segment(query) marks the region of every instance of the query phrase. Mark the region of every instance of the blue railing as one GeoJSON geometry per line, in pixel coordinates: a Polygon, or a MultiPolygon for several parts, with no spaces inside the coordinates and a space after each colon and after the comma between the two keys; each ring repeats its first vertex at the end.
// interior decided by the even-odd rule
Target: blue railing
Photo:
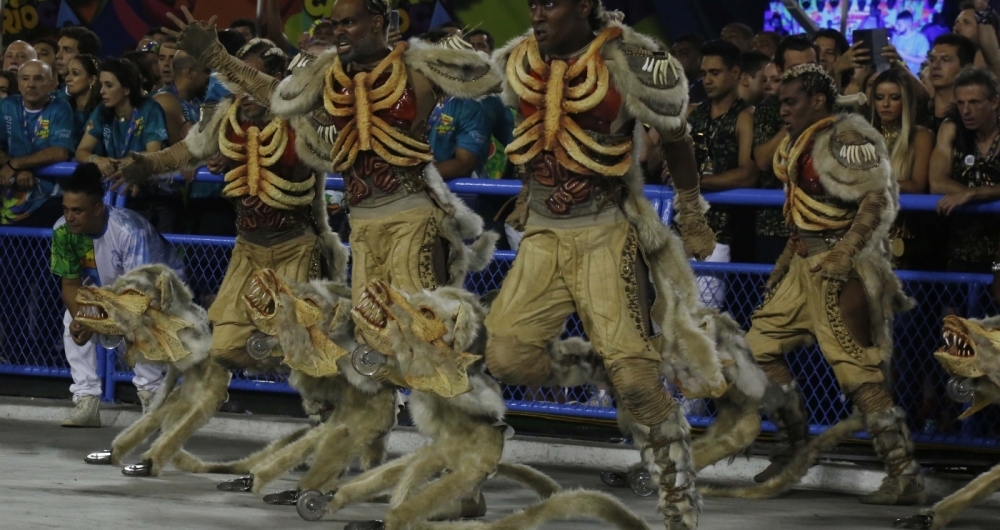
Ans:
{"type": "MultiPolygon", "coordinates": [[[[947,401],[943,388],[947,378],[930,353],[940,345],[940,319],[946,311],[975,318],[999,312],[988,295],[991,275],[898,271],[906,289],[918,302],[917,308],[895,319],[896,352],[892,373],[894,395],[907,413],[916,438],[919,442],[996,448],[1000,427],[1000,415],[991,408],[966,421],[956,421],[964,406],[947,401]]],[[[58,282],[48,271],[51,230],[0,227],[0,286],[3,290],[0,313],[0,373],[69,378],[62,348],[62,307],[58,282]]],[[[540,389],[505,386],[504,391],[510,411],[607,419],[616,417],[611,399],[592,388],[540,389]]],[[[807,398],[813,430],[821,430],[849,412],[832,374],[816,348],[806,348],[788,357],[807,398]]],[[[723,305],[745,329],[761,297],[762,286],[772,266],[734,263],[694,263],[695,272],[723,280],[706,289],[726,288],[723,305]]],[[[166,235],[170,243],[184,248],[188,278],[192,289],[206,303],[217,290],[228,264],[234,238],[210,236],[166,235]]],[[[774,190],[742,190],[705,194],[712,204],[775,207],[783,205],[783,192],[774,190]]],[[[471,290],[482,294],[499,287],[515,255],[501,250],[485,271],[470,275],[466,285],[471,290]]],[[[464,195],[516,195],[521,188],[518,181],[459,179],[448,183],[451,190],[464,195]]],[[[230,386],[236,390],[294,393],[281,376],[271,374],[256,376],[237,371],[230,386]]],[[[106,401],[115,399],[113,383],[129,381],[132,374],[120,364],[114,352],[99,352],[99,373],[104,375],[106,401]]],[[[673,195],[669,187],[648,185],[644,192],[664,220],[668,220],[673,195]]],[[[683,405],[693,425],[706,426],[713,412],[710,402],[685,401],[683,405]]],[[[933,211],[940,196],[906,195],[900,198],[903,210],[933,211]]],[[[39,176],[56,178],[68,176],[75,164],[58,164],[38,172],[39,176]]],[[[1000,202],[962,207],[962,213],[1000,214],[1000,202]]],[[[328,189],[343,189],[343,179],[328,176],[328,189]]],[[[219,182],[222,177],[199,171],[198,181],[219,182]]],[[[568,333],[581,334],[578,320],[570,318],[568,333]]],[[[714,299],[716,292],[702,292],[703,298],[714,299]]]]}

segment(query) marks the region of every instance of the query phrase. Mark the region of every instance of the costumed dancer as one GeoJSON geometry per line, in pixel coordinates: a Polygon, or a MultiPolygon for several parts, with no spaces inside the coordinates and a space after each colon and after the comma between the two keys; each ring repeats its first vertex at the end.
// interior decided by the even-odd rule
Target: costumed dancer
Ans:
{"type": "Polygon", "coordinates": [[[888,475],[878,490],[860,499],[867,504],[908,505],[924,502],[923,482],[902,409],[897,408],[887,387],[885,374],[892,354],[892,324],[894,315],[913,306],[890,267],[888,234],[899,208],[898,190],[882,135],[857,114],[831,115],[838,92],[834,80],[817,64],[795,66],[784,74],[780,91],[781,115],[790,134],[780,146],[774,157],[775,174],[784,182],[786,194],[785,215],[792,234],[766,285],[768,291],[760,308],[755,312],[747,339],[756,360],[772,382],[780,386],[785,396],[782,405],[771,415],[785,448],[755,480],[762,483],[780,474],[792,451],[806,445],[808,425],[805,403],[784,356],[795,348],[817,343],[843,390],[863,417],[878,455],[884,460],[888,475]]]}
{"type": "Polygon", "coordinates": [[[492,257],[496,234],[483,232],[483,220],[448,189],[432,163],[433,157],[425,136],[428,119],[441,95],[472,98],[484,95],[500,83],[487,61],[474,51],[435,46],[416,40],[400,43],[391,49],[387,43],[389,7],[385,0],[339,0],[331,13],[336,48],[312,60],[296,61],[298,67],[279,83],[229,56],[217,40],[214,24],[188,22],[179,36],[178,46],[262,101],[269,100],[271,112],[290,120],[310,117],[308,121],[335,125],[318,139],[314,130],[298,151],[329,158],[329,170],[343,174],[350,215],[352,263],[352,293],[355,302],[369,281],[379,279],[409,293],[449,285],[462,286],[467,271],[483,269],[492,257]],[[461,241],[477,239],[469,248],[461,241]]]}
{"type": "Polygon", "coordinates": [[[693,149],[686,122],[687,83],[680,65],[659,43],[621,24],[620,13],[607,12],[599,0],[529,1],[533,30],[494,53],[495,68],[504,73],[503,97],[507,105],[518,110],[520,123],[506,152],[525,174],[517,215],[525,230],[519,253],[486,320],[489,338],[485,359],[492,373],[507,384],[539,386],[559,385],[565,367],[555,366],[555,343],[568,316],[576,310],[626,413],[650,432],[639,444],[649,471],[660,487],[659,507],[667,530],[695,529],[701,504],[694,486],[695,470],[691,455],[689,426],[678,403],[669,395],[660,379],[661,373],[692,394],[718,398],[727,388],[713,342],[699,329],[694,316],[700,307],[696,284],[684,253],[703,259],[712,253],[716,239],[705,221],[693,149]],[[662,223],[643,193],[644,178],[636,155],[641,150],[633,134],[638,121],[658,129],[676,192],[677,219],[683,243],[662,223]]]}
{"type": "MultiPolygon", "coordinates": [[[[202,118],[183,140],[164,150],[153,153],[132,153],[131,158],[122,161],[121,168],[111,179],[116,187],[141,186],[157,175],[193,168],[205,160],[221,158],[227,184],[222,193],[236,206],[238,235],[223,282],[208,314],[213,325],[211,359],[226,368],[265,371],[277,367],[284,357],[279,348],[270,347],[247,314],[243,302],[244,297],[251,294],[253,274],[258,269],[269,268],[291,281],[303,282],[321,278],[344,282],[348,251],[328,226],[324,192],[326,179],[313,168],[321,163],[308,163],[297,155],[295,130],[286,120],[273,116],[265,106],[246,94],[226,96],[219,103],[202,106],[202,118]]],[[[241,63],[281,78],[288,63],[288,57],[270,41],[255,38],[237,53],[241,63]]],[[[323,405],[303,399],[307,410],[323,405]]]]}

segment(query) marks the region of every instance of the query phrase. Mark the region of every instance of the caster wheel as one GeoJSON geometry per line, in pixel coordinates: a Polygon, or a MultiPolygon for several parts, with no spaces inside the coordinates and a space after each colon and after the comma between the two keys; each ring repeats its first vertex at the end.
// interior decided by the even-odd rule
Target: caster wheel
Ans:
{"type": "Polygon", "coordinates": [[[613,488],[623,488],[628,486],[628,478],[626,474],[613,471],[602,471],[600,475],[602,482],[606,485],[613,488]]]}
{"type": "Polygon", "coordinates": [[[645,469],[628,474],[629,485],[636,496],[643,497],[648,497],[654,494],[658,489],[653,482],[650,474],[645,469]]]}
{"type": "Polygon", "coordinates": [[[301,518],[308,521],[318,521],[325,515],[326,507],[329,503],[332,497],[323,494],[316,490],[308,490],[299,494],[296,504],[297,511],[301,518]]]}
{"type": "Polygon", "coordinates": [[[122,473],[127,476],[136,477],[148,477],[152,475],[152,464],[151,460],[145,460],[140,463],[126,466],[122,469],[122,473]]]}
{"type": "Polygon", "coordinates": [[[93,465],[111,465],[112,461],[112,449],[107,449],[88,454],[85,458],[85,463],[93,465]]]}

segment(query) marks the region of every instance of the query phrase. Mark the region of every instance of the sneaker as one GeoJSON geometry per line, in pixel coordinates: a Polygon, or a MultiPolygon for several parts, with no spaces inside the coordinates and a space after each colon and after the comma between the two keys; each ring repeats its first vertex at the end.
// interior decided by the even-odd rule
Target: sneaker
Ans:
{"type": "Polygon", "coordinates": [[[75,408],[68,418],[60,424],[64,427],[87,428],[102,427],[99,412],[99,398],[96,396],[81,396],[77,401],[75,408]]]}
{"type": "Polygon", "coordinates": [[[150,411],[150,406],[153,400],[154,396],[153,392],[145,391],[138,391],[137,394],[142,409],[142,413],[145,414],[150,411]]]}

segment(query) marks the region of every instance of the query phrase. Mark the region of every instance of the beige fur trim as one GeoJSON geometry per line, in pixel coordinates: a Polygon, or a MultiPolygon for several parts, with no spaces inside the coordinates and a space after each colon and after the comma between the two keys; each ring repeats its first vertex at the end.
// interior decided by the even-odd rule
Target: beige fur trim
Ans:
{"type": "Polygon", "coordinates": [[[183,140],[189,151],[197,161],[205,160],[219,152],[219,134],[221,126],[228,110],[235,100],[235,96],[230,95],[222,99],[212,107],[203,107],[200,121],[191,128],[183,140]]]}
{"type": "Polygon", "coordinates": [[[308,65],[295,70],[281,81],[271,98],[270,107],[272,112],[282,117],[289,118],[306,114],[321,106],[326,72],[337,58],[336,50],[332,49],[323,53],[308,65]]]}
{"type": "Polygon", "coordinates": [[[893,177],[888,155],[883,137],[863,117],[853,114],[838,115],[834,125],[816,135],[812,152],[814,166],[827,193],[839,199],[849,202],[858,202],[869,193],[885,194],[887,205],[879,225],[866,245],[853,259],[854,266],[867,292],[870,308],[870,319],[874,337],[883,362],[888,365],[893,354],[892,323],[896,314],[907,311],[915,305],[914,300],[906,295],[897,276],[893,273],[889,259],[889,232],[899,210],[899,185],[893,177]],[[849,168],[838,162],[830,150],[830,140],[845,131],[856,132],[872,143],[881,162],[877,167],[867,170],[849,168]]]}
{"type": "Polygon", "coordinates": [[[295,142],[296,153],[302,161],[315,170],[322,173],[330,172],[333,164],[329,158],[332,149],[332,144],[320,137],[315,126],[307,116],[297,116],[287,120],[296,133],[295,142]]]}
{"type": "Polygon", "coordinates": [[[462,98],[478,98],[495,91],[500,84],[501,80],[497,72],[492,69],[489,61],[475,51],[449,49],[427,43],[418,39],[411,39],[408,48],[402,55],[407,67],[422,74],[447,95],[462,98]]]}

